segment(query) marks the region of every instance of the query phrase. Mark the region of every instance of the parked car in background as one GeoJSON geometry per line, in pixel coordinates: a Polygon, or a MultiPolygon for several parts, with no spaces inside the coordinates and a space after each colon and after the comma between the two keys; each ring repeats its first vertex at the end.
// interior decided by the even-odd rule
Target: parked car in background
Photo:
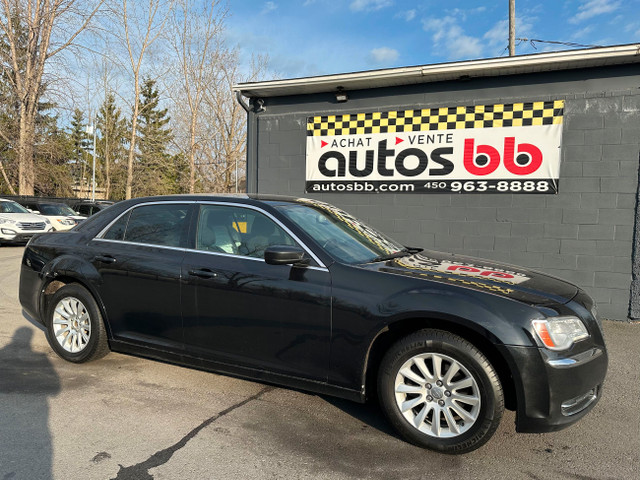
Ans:
{"type": "Polygon", "coordinates": [[[104,200],[98,200],[94,201],[82,201],[71,205],[71,208],[79,214],[83,216],[88,217],[111,206],[115,202],[104,200]]]}
{"type": "Polygon", "coordinates": [[[593,300],[586,293],[568,282],[528,269],[475,258],[403,246],[336,207],[315,200],[262,196],[185,195],[134,199],[118,203],[69,232],[34,237],[26,247],[22,261],[19,294],[23,309],[47,328],[50,346],[61,358],[78,363],[96,359],[113,350],[361,401],[376,394],[390,423],[411,443],[446,453],[465,453],[481,447],[496,431],[505,408],[516,410],[516,429],[520,432],[547,432],[570,426],[589,412],[600,398],[609,359],[593,300]]]}
{"type": "Polygon", "coordinates": [[[28,202],[24,204],[26,208],[33,212],[43,216],[49,220],[56,231],[64,231],[69,230],[84,220],[86,217],[79,215],[67,205],[63,203],[51,202],[28,202]]]}
{"type": "Polygon", "coordinates": [[[26,243],[34,234],[48,232],[53,230],[51,223],[47,218],[32,213],[22,206],[13,201],[0,198],[0,244],[7,243],[26,243]]]}

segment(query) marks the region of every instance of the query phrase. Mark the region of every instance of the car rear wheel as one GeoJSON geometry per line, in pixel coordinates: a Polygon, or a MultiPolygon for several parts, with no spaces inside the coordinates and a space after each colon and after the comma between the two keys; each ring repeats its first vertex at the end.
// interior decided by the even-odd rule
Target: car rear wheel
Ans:
{"type": "Polygon", "coordinates": [[[378,377],[378,389],[381,406],[392,424],[404,438],[416,445],[445,453],[455,454],[469,452],[478,448],[488,441],[498,427],[504,408],[503,392],[497,373],[484,355],[474,346],[463,338],[445,331],[428,329],[419,331],[400,340],[391,347],[382,361],[378,377]]]}
{"type": "Polygon", "coordinates": [[[79,284],[69,284],[56,291],[50,301],[47,316],[47,336],[49,343],[56,353],[65,360],[77,363],[81,363],[101,358],[109,352],[107,337],[102,317],[98,307],[91,293],[79,284]]]}

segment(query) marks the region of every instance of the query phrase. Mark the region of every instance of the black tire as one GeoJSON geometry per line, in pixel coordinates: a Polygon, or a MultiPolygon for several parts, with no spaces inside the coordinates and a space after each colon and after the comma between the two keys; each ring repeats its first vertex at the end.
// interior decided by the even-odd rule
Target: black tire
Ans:
{"type": "Polygon", "coordinates": [[[68,361],[76,363],[82,363],[98,359],[106,355],[109,351],[107,336],[102,316],[94,298],[88,290],[79,284],[73,283],[64,286],[57,290],[49,301],[46,316],[47,338],[51,347],[59,356],[68,361]],[[78,342],[72,342],[77,336],[78,342]],[[65,324],[66,319],[70,322],[65,324]]]}
{"type": "Polygon", "coordinates": [[[480,447],[490,439],[499,425],[504,409],[503,391],[497,373],[485,356],[473,345],[461,337],[442,330],[424,329],[403,338],[392,346],[382,360],[378,375],[378,394],[381,406],[390,422],[404,438],[415,445],[448,454],[458,454],[470,452],[480,447]]]}

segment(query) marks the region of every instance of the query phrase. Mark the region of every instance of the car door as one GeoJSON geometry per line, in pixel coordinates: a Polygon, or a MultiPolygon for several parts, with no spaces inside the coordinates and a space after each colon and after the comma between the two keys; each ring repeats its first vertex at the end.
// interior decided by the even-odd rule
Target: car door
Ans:
{"type": "Polygon", "coordinates": [[[192,204],[176,202],[139,205],[122,215],[103,232],[90,242],[92,261],[101,278],[100,291],[114,339],[131,343],[152,344],[158,348],[182,350],[183,342],[180,297],[180,275],[188,234],[192,204]]]}
{"type": "Polygon", "coordinates": [[[270,265],[264,262],[263,251],[270,244],[301,245],[297,239],[270,216],[250,206],[215,204],[202,204],[196,217],[195,250],[186,251],[182,269],[183,287],[182,291],[185,346],[186,352],[197,357],[254,368],[326,381],[328,370],[331,322],[331,280],[329,271],[314,260],[308,268],[286,265],[270,265]]]}

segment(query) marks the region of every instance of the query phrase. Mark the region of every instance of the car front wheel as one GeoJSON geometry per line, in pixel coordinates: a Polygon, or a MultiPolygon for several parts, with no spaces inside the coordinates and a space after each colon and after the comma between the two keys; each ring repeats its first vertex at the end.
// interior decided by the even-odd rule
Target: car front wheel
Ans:
{"type": "Polygon", "coordinates": [[[473,345],[461,337],[445,331],[425,329],[403,338],[393,345],[382,360],[378,378],[378,389],[381,405],[391,423],[403,437],[416,445],[449,454],[466,453],[478,448],[488,441],[498,427],[504,408],[503,392],[497,373],[484,355],[473,345]]]}
{"type": "Polygon", "coordinates": [[[107,337],[102,317],[98,307],[91,293],[79,284],[68,284],[56,291],[50,301],[47,316],[47,337],[50,345],[59,356],[70,362],[81,363],[101,358],[109,352],[107,337]]]}

